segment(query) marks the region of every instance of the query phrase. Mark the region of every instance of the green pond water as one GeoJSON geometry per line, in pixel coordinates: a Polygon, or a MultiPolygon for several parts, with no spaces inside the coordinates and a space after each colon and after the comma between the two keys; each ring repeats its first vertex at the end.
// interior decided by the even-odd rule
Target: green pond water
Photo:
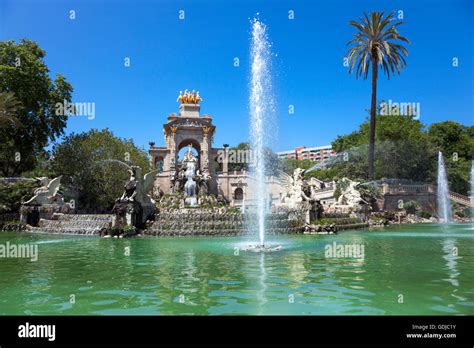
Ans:
{"type": "Polygon", "coordinates": [[[34,243],[38,245],[38,260],[11,258],[0,258],[0,315],[186,315],[190,314],[209,315],[265,314],[318,315],[474,314],[474,228],[467,223],[447,226],[433,225],[408,225],[369,231],[350,231],[328,236],[276,236],[269,239],[270,245],[282,245],[282,250],[269,253],[257,253],[238,249],[252,241],[247,238],[212,237],[108,239],[40,234],[0,233],[0,244],[13,244],[34,243]],[[326,258],[325,246],[345,244],[364,245],[364,258],[326,258]]]}

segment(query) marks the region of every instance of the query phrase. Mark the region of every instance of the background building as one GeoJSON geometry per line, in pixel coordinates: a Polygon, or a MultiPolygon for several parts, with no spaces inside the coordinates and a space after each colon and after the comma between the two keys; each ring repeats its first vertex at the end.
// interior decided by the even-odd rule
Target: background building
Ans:
{"type": "Polygon", "coordinates": [[[292,158],[298,160],[305,160],[305,159],[317,162],[328,159],[328,158],[336,156],[336,153],[329,144],[325,146],[313,147],[307,147],[303,146],[297,147],[293,150],[278,152],[276,153],[280,159],[288,158],[292,158]]]}

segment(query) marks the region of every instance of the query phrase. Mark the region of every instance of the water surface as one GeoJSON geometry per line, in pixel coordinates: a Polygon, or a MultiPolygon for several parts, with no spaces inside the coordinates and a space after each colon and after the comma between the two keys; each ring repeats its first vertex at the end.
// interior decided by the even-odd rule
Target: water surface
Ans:
{"type": "Polygon", "coordinates": [[[284,250],[266,254],[241,251],[239,247],[249,243],[245,238],[212,237],[108,239],[16,233],[0,233],[0,243],[37,243],[39,255],[36,263],[26,259],[0,258],[0,314],[53,315],[91,314],[96,315],[177,315],[264,314],[319,315],[474,314],[474,230],[470,224],[444,226],[435,225],[416,225],[400,226],[371,231],[351,231],[329,236],[279,236],[268,239],[270,243],[282,245],[284,250]],[[363,244],[365,254],[363,259],[325,257],[325,246],[334,242],[341,244],[363,244]],[[75,304],[70,303],[71,295],[75,296],[75,304]]]}

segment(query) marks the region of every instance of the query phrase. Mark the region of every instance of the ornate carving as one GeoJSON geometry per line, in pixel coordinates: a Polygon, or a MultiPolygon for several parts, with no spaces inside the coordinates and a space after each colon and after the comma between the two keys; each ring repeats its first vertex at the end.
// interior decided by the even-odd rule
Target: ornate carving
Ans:
{"type": "Polygon", "coordinates": [[[62,196],[59,192],[61,176],[60,176],[51,180],[49,178],[45,177],[38,178],[42,186],[38,188],[34,191],[34,196],[23,204],[26,205],[33,205],[56,204],[63,205],[64,201],[62,196]]]}
{"type": "Polygon", "coordinates": [[[175,134],[178,129],[178,126],[172,125],[174,126],[170,126],[171,133],[174,134],[175,134]]]}
{"type": "Polygon", "coordinates": [[[181,102],[181,104],[199,104],[199,102],[203,100],[200,96],[198,91],[193,90],[192,92],[189,92],[187,88],[184,93],[181,91],[176,101],[181,102]]]}

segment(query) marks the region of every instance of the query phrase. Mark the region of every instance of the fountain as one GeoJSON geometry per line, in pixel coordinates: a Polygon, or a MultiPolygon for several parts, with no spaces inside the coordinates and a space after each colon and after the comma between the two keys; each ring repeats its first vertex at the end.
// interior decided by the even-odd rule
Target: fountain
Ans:
{"type": "Polygon", "coordinates": [[[439,221],[443,223],[452,223],[452,215],[447,178],[443,157],[442,152],[438,152],[438,175],[437,182],[438,180],[437,192],[438,214],[439,221]]]}
{"type": "Polygon", "coordinates": [[[196,183],[194,180],[196,159],[192,152],[192,145],[189,145],[188,150],[184,157],[183,161],[186,166],[185,176],[187,180],[184,186],[184,191],[186,199],[186,204],[192,206],[197,206],[196,189],[196,183]]]}
{"type": "Polygon", "coordinates": [[[474,159],[471,164],[470,183],[470,195],[471,213],[471,221],[474,222],[474,159]]]}
{"type": "Polygon", "coordinates": [[[272,115],[273,111],[273,101],[270,65],[271,59],[270,44],[267,36],[266,27],[262,22],[257,19],[253,19],[252,24],[251,51],[250,50],[251,62],[250,95],[249,99],[250,113],[250,119],[251,145],[255,160],[253,170],[253,174],[256,180],[255,190],[257,199],[257,213],[259,240],[259,248],[264,250],[265,236],[265,217],[267,209],[267,199],[268,195],[266,186],[265,169],[266,160],[264,156],[264,149],[268,146],[269,128],[269,119],[272,115]]]}

